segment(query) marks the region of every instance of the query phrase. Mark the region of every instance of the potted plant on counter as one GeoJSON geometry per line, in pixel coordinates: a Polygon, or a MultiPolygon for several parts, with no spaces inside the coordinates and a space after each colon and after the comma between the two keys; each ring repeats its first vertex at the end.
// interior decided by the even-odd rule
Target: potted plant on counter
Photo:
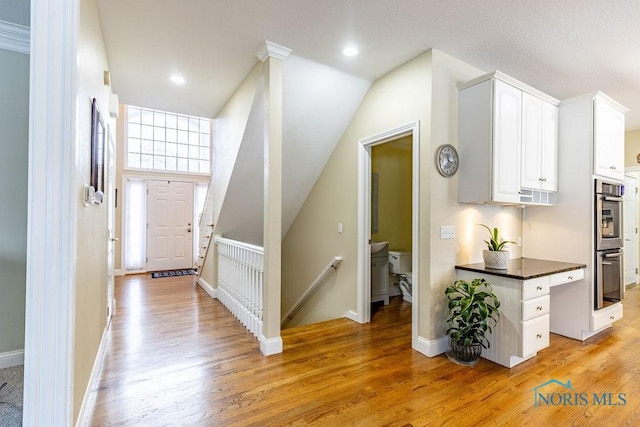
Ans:
{"type": "Polygon", "coordinates": [[[517,243],[509,240],[503,240],[499,238],[499,231],[497,227],[491,228],[484,224],[477,224],[489,230],[490,239],[484,241],[487,245],[487,249],[483,251],[483,257],[486,268],[493,269],[507,269],[509,258],[509,253],[506,249],[506,245],[510,243],[517,243]]]}
{"type": "Polygon", "coordinates": [[[446,353],[448,358],[455,363],[468,366],[474,366],[481,356],[482,348],[489,348],[490,344],[485,334],[490,333],[500,317],[499,309],[500,303],[497,297],[492,291],[491,285],[482,278],[477,278],[469,282],[462,280],[457,280],[444,291],[448,299],[449,317],[446,322],[451,324],[446,332],[450,339],[450,351],[446,353]]]}

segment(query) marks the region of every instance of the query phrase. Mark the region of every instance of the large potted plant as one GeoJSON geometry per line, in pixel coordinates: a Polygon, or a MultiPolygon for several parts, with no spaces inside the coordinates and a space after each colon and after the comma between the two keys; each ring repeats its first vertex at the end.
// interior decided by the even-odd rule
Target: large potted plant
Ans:
{"type": "Polygon", "coordinates": [[[517,243],[509,240],[502,240],[499,236],[499,231],[497,227],[491,228],[484,224],[478,224],[488,230],[490,236],[489,240],[484,241],[487,245],[487,249],[483,251],[483,257],[486,268],[493,269],[507,269],[509,258],[509,253],[505,246],[510,243],[517,243]]]}
{"type": "Polygon", "coordinates": [[[482,348],[490,348],[490,343],[484,334],[490,333],[500,317],[499,309],[500,305],[498,298],[492,291],[491,285],[482,278],[476,278],[470,282],[463,280],[457,280],[444,291],[448,300],[449,317],[447,321],[450,325],[446,332],[450,339],[450,350],[447,354],[448,358],[455,363],[470,366],[475,365],[481,356],[482,348]]]}

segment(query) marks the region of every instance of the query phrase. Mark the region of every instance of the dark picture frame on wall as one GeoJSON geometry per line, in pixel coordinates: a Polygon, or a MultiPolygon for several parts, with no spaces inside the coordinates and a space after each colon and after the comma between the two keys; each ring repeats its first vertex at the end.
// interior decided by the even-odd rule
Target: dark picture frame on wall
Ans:
{"type": "Polygon", "coordinates": [[[95,189],[95,194],[94,203],[102,203],[104,195],[104,180],[105,136],[105,126],[97,104],[97,101],[94,97],[92,101],[91,126],[91,176],[90,185],[95,189]]]}

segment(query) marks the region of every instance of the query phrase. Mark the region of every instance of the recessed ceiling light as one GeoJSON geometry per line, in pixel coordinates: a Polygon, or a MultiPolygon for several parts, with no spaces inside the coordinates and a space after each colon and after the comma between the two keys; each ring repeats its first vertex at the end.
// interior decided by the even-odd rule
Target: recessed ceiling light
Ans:
{"type": "Polygon", "coordinates": [[[171,75],[170,79],[174,84],[181,85],[185,84],[186,82],[185,78],[183,76],[176,74],[172,75],[171,75]]]}
{"type": "Polygon", "coordinates": [[[342,54],[345,56],[350,57],[358,55],[359,52],[357,48],[353,46],[347,46],[349,47],[345,47],[342,51],[342,54]]]}

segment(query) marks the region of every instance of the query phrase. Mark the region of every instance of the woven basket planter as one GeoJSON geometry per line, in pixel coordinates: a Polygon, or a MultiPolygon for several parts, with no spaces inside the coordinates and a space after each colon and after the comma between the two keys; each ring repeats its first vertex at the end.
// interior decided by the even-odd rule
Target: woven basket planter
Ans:
{"type": "Polygon", "coordinates": [[[492,251],[485,249],[483,252],[483,257],[486,268],[493,269],[501,269],[499,270],[507,269],[509,258],[509,251],[492,251]]]}

